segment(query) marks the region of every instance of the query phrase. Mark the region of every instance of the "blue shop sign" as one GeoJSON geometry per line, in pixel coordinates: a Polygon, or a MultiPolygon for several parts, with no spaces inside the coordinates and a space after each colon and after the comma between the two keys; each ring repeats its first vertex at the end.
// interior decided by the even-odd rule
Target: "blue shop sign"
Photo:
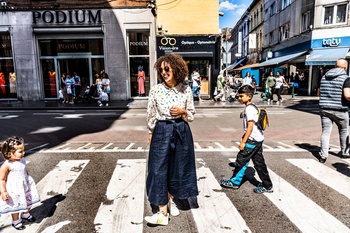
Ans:
{"type": "Polygon", "coordinates": [[[311,47],[312,48],[324,48],[341,47],[345,47],[350,46],[350,37],[334,37],[330,38],[324,38],[312,40],[311,47]]]}

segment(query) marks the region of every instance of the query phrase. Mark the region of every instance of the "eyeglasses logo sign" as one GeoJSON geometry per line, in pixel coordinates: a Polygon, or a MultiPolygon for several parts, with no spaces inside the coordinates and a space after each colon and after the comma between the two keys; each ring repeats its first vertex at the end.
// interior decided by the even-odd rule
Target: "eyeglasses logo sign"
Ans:
{"type": "Polygon", "coordinates": [[[174,38],[163,37],[160,41],[160,43],[164,46],[168,45],[173,46],[176,44],[176,39],[174,38]]]}

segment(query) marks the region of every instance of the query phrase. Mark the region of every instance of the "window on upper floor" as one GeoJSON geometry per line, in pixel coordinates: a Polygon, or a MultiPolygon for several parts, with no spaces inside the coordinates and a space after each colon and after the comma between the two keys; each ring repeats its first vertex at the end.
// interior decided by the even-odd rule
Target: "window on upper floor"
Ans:
{"type": "Polygon", "coordinates": [[[284,9],[291,4],[291,0],[282,0],[282,11],[284,9]]]}
{"type": "Polygon", "coordinates": [[[280,27],[279,34],[279,41],[281,41],[285,40],[289,38],[290,30],[290,24],[288,23],[280,27]]]}
{"type": "Polygon", "coordinates": [[[274,43],[275,42],[275,38],[274,31],[273,31],[269,33],[269,43],[274,43]]]}
{"type": "Polygon", "coordinates": [[[348,4],[336,4],[338,5],[326,6],[324,8],[324,18],[323,23],[324,25],[341,24],[346,23],[348,11],[348,4]]]}
{"type": "Polygon", "coordinates": [[[276,15],[277,8],[276,7],[276,3],[275,2],[271,4],[270,9],[270,16],[274,15],[275,13],[276,15]]]}
{"type": "Polygon", "coordinates": [[[310,11],[308,11],[302,14],[301,30],[301,32],[307,31],[309,29],[310,25],[310,11]]]}

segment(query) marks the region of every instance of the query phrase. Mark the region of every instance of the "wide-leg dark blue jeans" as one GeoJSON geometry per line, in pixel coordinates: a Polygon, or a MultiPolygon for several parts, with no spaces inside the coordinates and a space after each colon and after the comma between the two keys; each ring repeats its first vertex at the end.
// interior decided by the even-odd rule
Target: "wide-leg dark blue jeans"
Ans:
{"type": "Polygon", "coordinates": [[[198,195],[194,147],[192,134],[188,123],[179,118],[180,119],[168,120],[162,120],[158,121],[154,130],[150,146],[148,165],[148,174],[146,182],[147,195],[150,203],[157,206],[162,205],[166,205],[168,202],[168,192],[177,199],[187,199],[198,195]]]}

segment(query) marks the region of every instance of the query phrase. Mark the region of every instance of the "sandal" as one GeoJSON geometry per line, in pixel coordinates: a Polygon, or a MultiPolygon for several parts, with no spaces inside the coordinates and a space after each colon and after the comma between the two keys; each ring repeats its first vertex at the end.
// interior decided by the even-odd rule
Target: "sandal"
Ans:
{"type": "Polygon", "coordinates": [[[35,222],[36,220],[36,218],[31,215],[30,215],[26,218],[22,216],[22,218],[21,216],[22,220],[25,220],[29,222],[35,222]]]}
{"type": "Polygon", "coordinates": [[[20,222],[16,224],[12,224],[13,227],[17,230],[24,230],[26,227],[20,222]]]}
{"type": "Polygon", "coordinates": [[[220,182],[220,184],[222,187],[235,189],[239,189],[240,186],[238,185],[236,185],[233,183],[232,182],[230,179],[222,179],[220,182]]]}

